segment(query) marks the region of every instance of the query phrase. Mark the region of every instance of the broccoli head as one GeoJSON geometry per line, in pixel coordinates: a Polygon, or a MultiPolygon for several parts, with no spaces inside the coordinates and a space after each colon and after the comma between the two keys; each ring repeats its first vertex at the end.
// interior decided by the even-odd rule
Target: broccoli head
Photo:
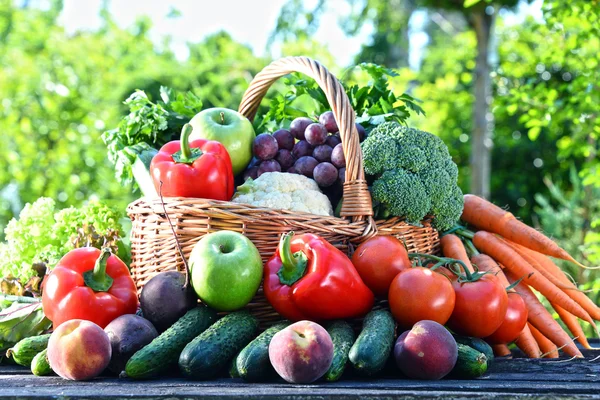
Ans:
{"type": "Polygon", "coordinates": [[[375,181],[372,188],[373,199],[381,204],[385,207],[386,211],[395,216],[404,216],[409,223],[414,224],[418,224],[427,214],[431,207],[431,203],[426,191],[425,187],[417,175],[402,169],[384,171],[380,178],[375,181]]]}
{"type": "Polygon", "coordinates": [[[365,172],[373,183],[372,191],[374,200],[382,205],[387,215],[405,217],[409,223],[417,224],[427,215],[433,215],[436,229],[445,230],[454,225],[462,213],[462,193],[457,185],[458,169],[451,157],[447,147],[440,138],[430,133],[400,125],[395,122],[386,122],[373,129],[362,144],[365,172]]]}

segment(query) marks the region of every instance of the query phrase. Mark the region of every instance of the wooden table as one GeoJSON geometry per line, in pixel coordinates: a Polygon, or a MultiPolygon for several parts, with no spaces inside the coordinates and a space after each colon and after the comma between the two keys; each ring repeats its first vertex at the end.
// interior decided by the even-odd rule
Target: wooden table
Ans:
{"type": "Polygon", "coordinates": [[[148,381],[137,381],[107,377],[102,377],[86,382],[66,381],[56,376],[44,377],[34,377],[27,368],[12,366],[0,366],[0,398],[25,399],[59,398],[64,399],[108,399],[112,398],[153,399],[187,399],[198,397],[217,399],[286,399],[290,398],[315,399],[338,399],[391,398],[417,399],[441,397],[503,399],[524,396],[537,399],[600,398],[600,360],[593,362],[594,353],[590,352],[585,360],[566,361],[562,360],[498,359],[487,374],[476,380],[461,380],[421,381],[390,377],[371,380],[348,379],[333,383],[322,383],[310,385],[294,385],[282,383],[249,384],[239,379],[221,379],[204,382],[192,382],[177,377],[148,381]]]}

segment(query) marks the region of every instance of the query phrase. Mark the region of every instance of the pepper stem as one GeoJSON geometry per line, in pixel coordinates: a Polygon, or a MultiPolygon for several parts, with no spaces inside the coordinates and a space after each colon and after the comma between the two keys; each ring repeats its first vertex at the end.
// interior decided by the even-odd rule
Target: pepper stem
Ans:
{"type": "Polygon", "coordinates": [[[295,232],[289,232],[282,237],[279,244],[279,255],[282,262],[282,266],[278,273],[281,283],[290,286],[300,279],[304,275],[307,265],[307,256],[301,251],[292,254],[291,249],[291,240],[295,232]]]}
{"type": "Polygon", "coordinates": [[[177,163],[191,164],[200,157],[204,154],[200,148],[191,148],[189,142],[189,138],[194,128],[189,124],[186,123],[182,128],[182,132],[180,138],[180,150],[172,155],[174,161],[177,163]]]}
{"type": "Polygon", "coordinates": [[[93,270],[87,271],[83,274],[85,284],[93,290],[97,292],[105,292],[109,290],[113,283],[113,279],[106,273],[106,269],[108,258],[113,254],[109,248],[103,248],[100,255],[97,259],[93,270]]]}
{"type": "Polygon", "coordinates": [[[186,123],[183,127],[180,139],[181,149],[181,154],[182,158],[187,159],[188,159],[192,156],[189,144],[189,138],[193,130],[192,126],[191,125],[186,123]]]}

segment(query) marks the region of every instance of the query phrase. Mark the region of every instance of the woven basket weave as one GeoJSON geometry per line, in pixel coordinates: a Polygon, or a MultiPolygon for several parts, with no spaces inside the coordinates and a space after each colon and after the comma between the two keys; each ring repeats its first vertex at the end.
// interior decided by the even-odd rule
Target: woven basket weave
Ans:
{"type": "MultiPolygon", "coordinates": [[[[355,125],[355,114],[341,84],[327,69],[317,62],[305,57],[287,57],[272,63],[255,76],[242,100],[238,111],[252,121],[262,99],[273,82],[280,77],[293,72],[300,72],[314,79],[325,93],[339,128],[346,161],[346,182],[343,188],[344,200],[340,218],[264,208],[229,202],[192,198],[164,198],[164,206],[159,198],[142,198],[128,205],[128,214],[132,221],[131,243],[132,253],[131,272],[139,291],[157,273],[172,270],[184,271],[185,267],[178,250],[165,210],[168,214],[184,253],[187,258],[193,247],[204,234],[224,230],[238,231],[248,237],[257,247],[264,262],[272,255],[282,234],[292,230],[300,234],[310,232],[321,236],[348,254],[354,246],[374,234],[393,235],[404,241],[410,252],[435,253],[440,242],[437,233],[425,219],[422,227],[411,226],[398,218],[374,222],[370,193],[365,180],[358,135],[355,125]]],[[[261,289],[247,307],[265,324],[280,318],[265,299],[261,289]]]]}

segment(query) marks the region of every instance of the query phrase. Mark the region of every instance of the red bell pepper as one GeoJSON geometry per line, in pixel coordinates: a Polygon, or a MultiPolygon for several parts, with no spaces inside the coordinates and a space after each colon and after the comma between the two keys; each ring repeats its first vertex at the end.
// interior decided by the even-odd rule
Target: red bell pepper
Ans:
{"type": "Polygon", "coordinates": [[[74,319],[82,319],[91,321],[103,328],[114,319],[124,314],[133,314],[137,312],[138,302],[136,286],[125,264],[107,248],[101,250],[91,247],[73,249],[63,257],[45,280],[43,289],[42,300],[43,312],[53,323],[54,330],[63,322],[74,319]]]}
{"type": "Polygon", "coordinates": [[[265,265],[265,278],[263,287],[266,298],[279,314],[292,321],[305,320],[315,321],[361,317],[370,311],[374,303],[374,295],[364,283],[348,257],[342,252],[325,240],[314,234],[305,234],[293,237],[293,231],[281,237],[278,249],[265,265]]]}
{"type": "Polygon", "coordinates": [[[167,197],[187,197],[211,199],[229,201],[233,195],[234,191],[234,178],[231,160],[226,148],[220,142],[202,139],[197,139],[190,142],[189,137],[192,131],[191,125],[187,124],[183,128],[180,141],[172,141],[164,145],[151,161],[150,169],[156,191],[167,197]]]}

